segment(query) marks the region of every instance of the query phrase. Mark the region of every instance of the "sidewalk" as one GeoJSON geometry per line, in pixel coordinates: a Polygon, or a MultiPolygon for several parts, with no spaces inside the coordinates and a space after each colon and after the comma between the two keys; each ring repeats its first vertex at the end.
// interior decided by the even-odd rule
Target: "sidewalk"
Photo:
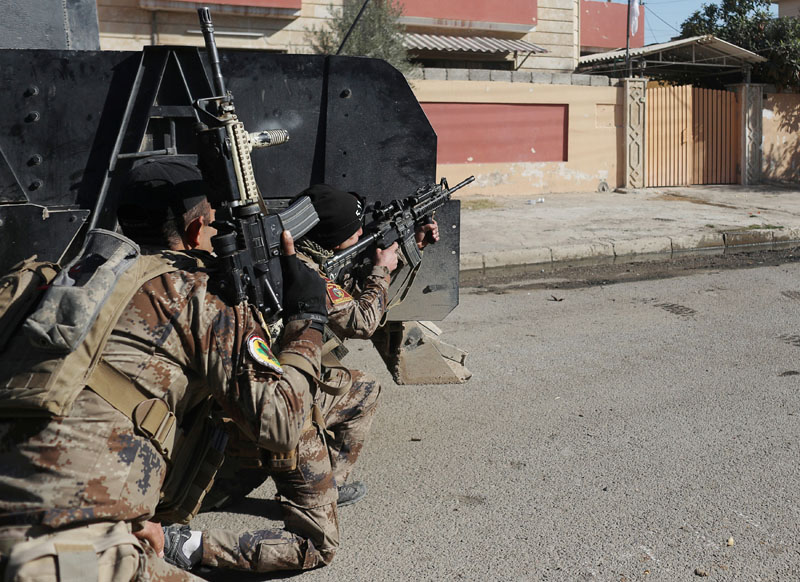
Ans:
{"type": "Polygon", "coordinates": [[[641,259],[668,259],[681,252],[722,252],[777,248],[800,245],[800,185],[759,185],[755,186],[707,186],[659,188],[607,193],[569,193],[545,195],[541,198],[462,196],[460,270],[470,276],[490,274],[492,269],[562,263],[611,262],[641,259]]]}

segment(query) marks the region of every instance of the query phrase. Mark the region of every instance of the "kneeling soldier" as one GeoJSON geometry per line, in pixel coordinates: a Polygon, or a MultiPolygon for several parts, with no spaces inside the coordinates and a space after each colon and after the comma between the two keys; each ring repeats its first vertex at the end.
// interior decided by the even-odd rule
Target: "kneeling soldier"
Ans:
{"type": "MultiPolygon", "coordinates": [[[[119,215],[123,231],[143,247],[113,233],[93,231],[79,263],[58,275],[31,313],[23,300],[3,301],[7,290],[35,291],[46,266],[28,265],[6,277],[0,289],[1,322],[7,329],[10,320],[25,321],[0,347],[0,568],[5,580],[188,580],[197,578],[159,559],[163,533],[149,522],[159,505],[172,520],[191,518],[222,459],[225,437],[208,419],[220,413],[236,422],[242,431],[267,450],[286,455],[319,433],[309,422],[315,385],[320,369],[322,330],[318,320],[326,315],[325,289],[315,274],[289,255],[284,264],[284,303],[286,322],[281,353],[272,355],[268,336],[253,308],[245,304],[231,305],[221,297],[210,244],[212,212],[205,197],[206,186],[195,166],[176,159],[150,159],[132,170],[119,215]]],[[[324,514],[287,506],[287,524],[308,519],[327,522],[330,535],[312,539],[282,529],[269,556],[273,569],[307,568],[330,562],[338,542],[334,507],[324,514]]],[[[284,253],[294,255],[292,238],[284,236],[284,253]]]]}

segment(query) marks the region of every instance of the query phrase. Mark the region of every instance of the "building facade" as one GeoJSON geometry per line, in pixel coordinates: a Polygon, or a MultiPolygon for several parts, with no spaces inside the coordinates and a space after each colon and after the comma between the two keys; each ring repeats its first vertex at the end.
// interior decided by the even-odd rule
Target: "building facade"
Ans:
{"type": "Polygon", "coordinates": [[[778,13],[779,17],[796,17],[800,16],[800,0],[771,0],[771,3],[778,5],[778,13]]]}
{"type": "MultiPolygon", "coordinates": [[[[403,0],[408,53],[423,66],[423,76],[411,84],[438,137],[438,172],[454,181],[474,173],[478,179],[469,192],[490,195],[530,195],[537,192],[606,190],[624,184],[624,88],[607,78],[572,74],[582,53],[625,47],[628,3],[587,0],[403,0]]],[[[208,5],[212,10],[218,46],[292,53],[309,53],[313,31],[321,29],[342,0],[210,0],[204,3],[190,0],[98,0],[101,46],[108,50],[137,50],[146,44],[203,45],[195,9],[208,5]]],[[[642,45],[644,24],[642,19],[631,46],[642,45]]]]}
{"type": "MultiPolygon", "coordinates": [[[[502,2],[487,0],[403,0],[404,16],[401,21],[415,41],[409,44],[411,55],[425,66],[444,68],[475,68],[561,72],[573,71],[582,52],[625,47],[625,3],[588,0],[506,0],[502,2]],[[487,39],[499,42],[499,50],[481,50],[478,45],[470,46],[468,39],[487,39]],[[547,52],[526,49],[527,44],[547,52]]],[[[293,53],[310,53],[310,37],[323,26],[343,0],[212,0],[205,2],[190,0],[97,0],[101,47],[105,50],[137,50],[149,44],[203,45],[195,10],[206,5],[212,9],[219,46],[293,53]]],[[[634,46],[641,46],[644,31],[641,25],[639,34],[632,39],[634,46]]]]}

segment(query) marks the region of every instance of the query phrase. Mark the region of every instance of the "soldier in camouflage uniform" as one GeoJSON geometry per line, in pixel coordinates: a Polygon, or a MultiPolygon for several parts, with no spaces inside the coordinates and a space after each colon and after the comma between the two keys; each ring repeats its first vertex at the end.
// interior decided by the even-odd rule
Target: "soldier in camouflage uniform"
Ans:
{"type": "MultiPolygon", "coordinates": [[[[381,388],[376,379],[358,370],[349,370],[352,382],[348,391],[338,396],[318,391],[316,402],[324,417],[327,435],[328,455],[319,450],[316,461],[322,470],[327,463],[338,492],[338,506],[347,505],[364,497],[367,489],[362,482],[345,483],[368,435],[381,388]]],[[[379,326],[387,306],[390,275],[398,266],[397,243],[384,250],[377,250],[370,274],[357,285],[351,282],[345,289],[320,274],[326,285],[329,329],[339,338],[369,338],[379,326]]],[[[319,271],[319,265],[336,251],[345,249],[357,242],[362,233],[364,202],[356,195],[320,183],[299,194],[310,197],[320,218],[319,224],[297,243],[298,257],[319,271]]],[[[228,530],[214,529],[195,533],[203,537],[202,565],[266,571],[261,555],[273,540],[268,536],[271,530],[232,532],[228,530]]],[[[246,442],[235,451],[230,449],[221,473],[225,475],[224,482],[214,485],[238,498],[262,482],[270,475],[275,479],[279,495],[287,495],[280,473],[271,472],[251,462],[258,456],[249,452],[246,442]]],[[[190,568],[196,563],[184,559],[185,555],[178,549],[191,534],[189,528],[167,528],[168,546],[174,544],[175,563],[190,568]]],[[[323,499],[317,491],[306,493],[296,489],[291,503],[309,507],[331,499],[323,499]]],[[[434,241],[438,240],[438,228],[435,222],[420,229],[417,238],[420,249],[427,244],[426,234],[434,241]]],[[[323,367],[340,365],[327,354],[323,359],[323,367]]],[[[323,532],[327,524],[321,521],[317,526],[323,532]]]]}
{"type": "MultiPolygon", "coordinates": [[[[180,268],[146,281],[120,314],[100,360],[115,374],[121,374],[145,395],[166,403],[181,429],[189,431],[201,403],[212,402],[265,449],[286,453],[299,447],[301,457],[312,449],[324,451],[320,428],[310,420],[313,401],[313,387],[320,370],[322,331],[317,318],[325,316],[324,289],[316,276],[291,256],[284,265],[284,305],[288,318],[278,359],[270,353],[267,334],[254,310],[246,304],[231,305],[218,295],[212,256],[198,251],[210,250],[212,209],[196,189],[203,185],[197,168],[180,161],[151,160],[133,170],[128,192],[145,202],[120,221],[141,244],[152,243],[179,251],[163,255],[180,268]]],[[[162,529],[147,522],[156,509],[169,465],[152,441],[135,428],[132,420],[88,386],[81,390],[66,416],[16,419],[7,415],[0,419],[0,574],[13,581],[141,580],[164,581],[198,579],[160,559],[162,529]]],[[[286,529],[274,533],[270,550],[260,558],[273,569],[308,568],[329,562],[337,544],[334,485],[324,462],[317,475],[314,463],[307,468],[311,481],[328,482],[334,499],[311,510],[286,504],[286,529]],[[325,535],[307,537],[308,522],[326,522],[325,535]]],[[[281,487],[302,487],[294,473],[281,487]]],[[[293,253],[291,237],[285,237],[284,250],[293,253]]]]}

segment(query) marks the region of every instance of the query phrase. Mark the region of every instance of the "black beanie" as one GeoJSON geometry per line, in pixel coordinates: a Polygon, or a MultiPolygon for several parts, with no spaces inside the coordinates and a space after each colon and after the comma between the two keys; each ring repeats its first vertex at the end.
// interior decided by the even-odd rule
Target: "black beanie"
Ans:
{"type": "Polygon", "coordinates": [[[176,156],[154,156],[135,165],[129,172],[120,197],[117,214],[118,220],[124,232],[134,237],[150,238],[160,231],[161,225],[167,221],[174,221],[178,227],[182,227],[181,220],[184,214],[205,200],[211,191],[197,166],[187,159],[176,156]]]}
{"type": "Polygon", "coordinates": [[[324,248],[330,250],[346,240],[354,234],[361,228],[365,209],[365,205],[362,198],[354,192],[348,192],[336,189],[326,184],[316,184],[303,191],[298,197],[303,196],[309,197],[319,217],[320,221],[306,236],[324,248]]]}

